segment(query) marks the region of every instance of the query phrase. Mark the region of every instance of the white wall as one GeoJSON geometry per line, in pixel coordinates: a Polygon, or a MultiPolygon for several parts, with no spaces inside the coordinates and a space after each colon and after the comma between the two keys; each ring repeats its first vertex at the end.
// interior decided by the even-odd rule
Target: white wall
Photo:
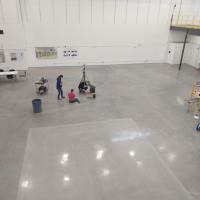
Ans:
{"type": "MultiPolygon", "coordinates": [[[[194,67],[198,69],[199,67],[200,69],[200,36],[189,35],[187,41],[186,45],[183,59],[183,63],[185,63],[194,67]]],[[[177,32],[177,33],[180,33],[179,38],[183,38],[179,40],[172,40],[172,42],[168,44],[168,52],[166,58],[166,62],[170,64],[179,64],[180,62],[181,54],[183,46],[184,37],[184,33],[181,34],[181,32],[177,32]],[[169,52],[170,50],[170,54],[169,52]]],[[[176,36],[178,36],[177,34],[176,36]]],[[[176,38],[175,36],[174,38],[176,38]]]]}
{"type": "MultiPolygon", "coordinates": [[[[184,62],[196,68],[200,68],[200,36],[190,35],[187,40],[188,43],[187,43],[185,52],[184,57],[184,62]]],[[[194,16],[195,14],[195,19],[193,19],[195,24],[198,25],[200,25],[200,1],[198,0],[194,0],[192,6],[191,10],[189,14],[194,16]]]]}
{"type": "MultiPolygon", "coordinates": [[[[179,13],[180,5],[180,0],[0,0],[0,27],[5,28],[5,34],[1,40],[1,46],[8,51],[15,48],[24,49],[27,56],[27,64],[34,67],[41,66],[78,65],[83,63],[92,64],[124,63],[147,62],[164,62],[169,39],[169,25],[173,7],[174,4],[178,4],[174,13],[179,13]],[[37,60],[35,56],[35,47],[41,47],[44,46],[54,46],[58,48],[58,59],[52,60],[37,60]],[[65,45],[71,47],[76,48],[79,52],[79,56],[75,58],[69,58],[63,57],[63,49],[65,45]]],[[[189,7],[187,3],[185,7],[189,7]]]]}
{"type": "Polygon", "coordinates": [[[48,62],[48,65],[62,65],[66,63],[71,64],[73,63],[80,64],[85,62],[91,64],[114,63],[122,63],[145,62],[162,62],[167,41],[166,33],[168,30],[165,25],[159,26],[160,31],[153,31],[158,27],[155,25],[148,25],[144,26],[140,25],[135,25],[134,27],[125,25],[100,25],[96,26],[86,25],[79,25],[78,27],[70,26],[65,27],[61,26],[45,26],[45,31],[41,25],[28,27],[29,34],[28,45],[30,54],[31,63],[36,66],[45,65],[46,61],[38,61],[35,57],[31,56],[33,54],[35,46],[56,46],[60,52],[58,60],[53,60],[48,62]],[[76,59],[63,57],[62,50],[65,45],[71,47],[71,46],[79,50],[79,55],[76,59]],[[43,33],[36,37],[36,33],[39,26],[43,33]],[[56,27],[56,31],[52,30],[56,27]]]}
{"type": "Polygon", "coordinates": [[[192,66],[196,68],[200,68],[200,36],[198,36],[190,35],[188,38],[185,51],[184,56],[184,62],[187,64],[192,66]]]}

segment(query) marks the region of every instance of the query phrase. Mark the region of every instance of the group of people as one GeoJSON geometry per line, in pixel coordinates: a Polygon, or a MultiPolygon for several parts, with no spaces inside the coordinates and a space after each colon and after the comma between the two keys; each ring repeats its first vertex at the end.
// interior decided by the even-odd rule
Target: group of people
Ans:
{"type": "MultiPolygon", "coordinates": [[[[63,75],[59,75],[57,78],[56,85],[56,90],[57,88],[58,94],[57,99],[60,100],[61,100],[65,98],[63,94],[62,85],[62,81],[63,75]]],[[[67,96],[70,104],[71,103],[76,103],[74,102],[80,103],[80,101],[76,95],[74,91],[74,89],[72,89],[68,92],[67,96]]]]}

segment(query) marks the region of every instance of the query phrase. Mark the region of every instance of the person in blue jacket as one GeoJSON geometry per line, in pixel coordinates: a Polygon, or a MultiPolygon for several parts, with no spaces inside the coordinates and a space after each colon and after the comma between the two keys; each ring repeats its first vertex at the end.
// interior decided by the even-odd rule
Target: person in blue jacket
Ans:
{"type": "Polygon", "coordinates": [[[57,95],[58,100],[62,100],[60,99],[65,98],[63,95],[62,84],[62,80],[61,80],[63,77],[63,75],[59,75],[57,78],[56,87],[58,91],[58,97],[57,95]]]}

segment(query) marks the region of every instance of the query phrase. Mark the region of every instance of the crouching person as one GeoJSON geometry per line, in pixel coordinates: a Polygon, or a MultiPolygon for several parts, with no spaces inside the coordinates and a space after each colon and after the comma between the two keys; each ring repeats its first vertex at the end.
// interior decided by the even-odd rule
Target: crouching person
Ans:
{"type": "Polygon", "coordinates": [[[77,102],[80,103],[79,99],[78,98],[74,92],[74,91],[72,88],[71,90],[68,94],[69,103],[73,103],[77,102]]]}

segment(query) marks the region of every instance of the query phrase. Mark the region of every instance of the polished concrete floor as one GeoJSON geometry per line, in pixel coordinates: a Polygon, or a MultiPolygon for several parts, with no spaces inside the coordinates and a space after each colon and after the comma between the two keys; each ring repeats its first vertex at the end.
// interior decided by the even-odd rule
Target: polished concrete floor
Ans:
{"type": "Polygon", "coordinates": [[[93,199],[146,199],[192,199],[196,200],[200,199],[200,134],[195,131],[196,122],[193,118],[193,114],[187,112],[187,107],[184,102],[193,81],[199,81],[200,71],[185,65],[181,72],[177,72],[177,67],[164,64],[139,64],[135,65],[101,66],[88,68],[88,75],[97,87],[97,99],[93,100],[80,96],[81,104],[68,104],[66,100],[56,101],[55,79],[61,72],[64,76],[64,91],[68,90],[77,85],[81,76],[80,68],[76,67],[66,68],[39,68],[30,69],[28,80],[0,82],[0,127],[0,199],[6,200],[43,199],[93,199]],[[47,76],[50,84],[50,90],[47,96],[42,96],[43,112],[39,114],[32,113],[31,100],[36,97],[34,83],[40,76],[47,76]],[[56,174],[55,165],[51,164],[62,149],[67,146],[67,150],[63,149],[63,162],[69,159],[69,171],[61,171],[56,174]],[[92,157],[96,150],[100,157],[105,153],[105,160],[98,165],[92,157]],[[117,126],[120,133],[110,141],[109,139],[114,131],[117,126]],[[133,132],[137,129],[140,137],[130,136],[125,130],[133,132]],[[33,178],[40,184],[46,184],[39,188],[35,187],[33,178]],[[58,182],[62,179],[66,183],[61,187],[58,182]],[[76,135],[78,130],[82,137],[76,135]],[[70,160],[73,153],[74,161],[70,160]],[[60,191],[60,196],[55,195],[60,191]],[[27,171],[32,172],[32,176],[27,171]],[[52,177],[47,176],[52,173],[52,177]],[[68,150],[72,153],[67,154],[68,150]]]}
{"type": "Polygon", "coordinates": [[[146,139],[146,135],[142,133],[134,122],[130,119],[118,119],[105,121],[72,125],[59,126],[46,128],[31,129],[28,139],[23,168],[21,175],[18,200],[52,199],[65,200],[63,199],[74,200],[84,199],[91,200],[126,200],[133,199],[144,200],[148,199],[159,200],[185,200],[192,199],[189,193],[176,178],[161,160],[152,146],[146,139]]]}

